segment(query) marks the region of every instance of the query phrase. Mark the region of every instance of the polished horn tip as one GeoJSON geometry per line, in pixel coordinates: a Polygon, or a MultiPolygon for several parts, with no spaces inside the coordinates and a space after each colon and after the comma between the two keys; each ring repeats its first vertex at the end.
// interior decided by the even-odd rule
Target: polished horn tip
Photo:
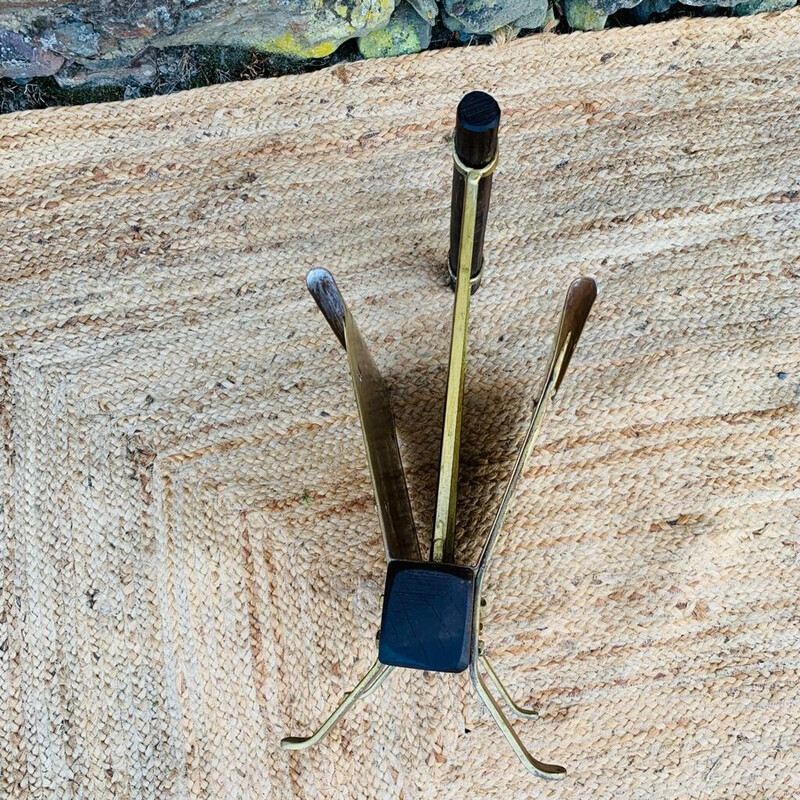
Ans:
{"type": "Polygon", "coordinates": [[[332,274],[327,269],[321,268],[313,268],[306,274],[306,283],[307,287],[312,294],[315,294],[321,286],[328,284],[335,284],[332,274]]]}
{"type": "Polygon", "coordinates": [[[345,304],[332,275],[326,268],[314,268],[307,273],[306,282],[308,290],[342,346],[346,349],[345,326],[346,309],[345,304]]]}
{"type": "Polygon", "coordinates": [[[583,276],[574,280],[570,286],[568,294],[573,297],[579,300],[581,305],[588,304],[590,308],[597,296],[597,284],[594,278],[583,276]]]}

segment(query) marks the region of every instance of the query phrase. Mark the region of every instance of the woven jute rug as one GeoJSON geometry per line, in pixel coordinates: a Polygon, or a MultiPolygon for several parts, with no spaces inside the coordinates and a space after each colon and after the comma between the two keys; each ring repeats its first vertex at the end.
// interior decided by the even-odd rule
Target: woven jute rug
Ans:
{"type": "Polygon", "coordinates": [[[793,798],[800,796],[800,476],[800,16],[800,10],[759,18],[694,20],[586,35],[529,38],[500,48],[459,49],[125,103],[17,114],[0,120],[0,268],[2,272],[2,608],[0,612],[0,797],[15,800],[56,798],[793,798]],[[288,754],[277,747],[282,735],[310,733],[374,659],[385,561],[344,355],[304,288],[305,271],[322,265],[334,272],[393,391],[413,505],[426,546],[431,523],[452,299],[445,275],[451,167],[449,141],[457,101],[471,87],[493,91],[503,108],[502,162],[495,178],[484,285],[475,296],[467,382],[458,550],[462,563],[474,558],[491,519],[539,388],[564,290],[581,273],[596,276],[601,293],[528,471],[489,578],[485,640],[497,669],[518,700],[540,705],[541,719],[516,723],[531,751],[570,770],[562,783],[539,782],[521,768],[465,677],[400,670],[314,750],[288,754]]]}

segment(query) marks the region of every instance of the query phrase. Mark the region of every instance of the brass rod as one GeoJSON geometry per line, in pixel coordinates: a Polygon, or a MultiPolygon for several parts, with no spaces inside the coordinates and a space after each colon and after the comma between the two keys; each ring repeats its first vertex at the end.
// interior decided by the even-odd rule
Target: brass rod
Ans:
{"type": "Polygon", "coordinates": [[[544,388],[535,409],[534,415],[517,458],[490,532],[486,540],[479,558],[476,573],[478,588],[488,565],[491,555],[508,513],[509,507],[524,472],[525,467],[539,435],[546,411],[555,392],[556,380],[555,371],[563,359],[565,351],[562,347],[558,361],[551,365],[544,388]]]}
{"type": "Polygon", "coordinates": [[[469,169],[461,163],[454,148],[453,155],[456,166],[464,172],[466,180],[462,218],[461,237],[453,314],[439,473],[430,561],[452,563],[454,559],[457,484],[464,383],[471,290],[470,281],[479,185],[481,179],[492,173],[497,163],[497,155],[487,166],[480,169],[469,169]]]}
{"type": "Polygon", "coordinates": [[[592,278],[580,278],[572,283],[567,293],[544,386],[523,444],[518,456],[491,529],[479,558],[476,571],[476,589],[478,593],[494,547],[507,515],[511,503],[537,439],[549,404],[560,386],[572,355],[596,296],[596,284],[592,278]]]}
{"type": "Polygon", "coordinates": [[[482,665],[492,681],[514,712],[522,716],[535,715],[534,711],[521,708],[513,701],[483,653],[478,637],[481,625],[481,605],[483,581],[493,550],[506,518],[508,510],[538,437],[548,406],[558,390],[577,342],[596,296],[596,284],[591,278],[580,278],[572,283],[566,296],[544,385],[522,447],[519,453],[492,526],[476,566],[473,608],[473,632],[470,675],[476,690],[520,760],[531,772],[545,778],[561,778],[565,773],[564,767],[540,763],[527,751],[495,699],[490,693],[477,668],[482,665]]]}

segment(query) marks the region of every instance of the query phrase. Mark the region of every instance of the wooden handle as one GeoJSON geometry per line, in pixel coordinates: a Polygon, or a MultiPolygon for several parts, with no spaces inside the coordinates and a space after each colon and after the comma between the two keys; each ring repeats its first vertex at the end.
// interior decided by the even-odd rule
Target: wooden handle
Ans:
{"type": "MultiPolygon", "coordinates": [[[[487,166],[497,154],[499,125],[501,114],[499,106],[492,96],[484,92],[474,91],[464,96],[457,109],[455,133],[455,151],[464,166],[477,169],[487,166]]],[[[454,285],[457,273],[465,186],[465,177],[454,167],[452,189],[449,261],[451,284],[454,285]]],[[[483,245],[491,194],[492,176],[490,175],[480,181],[471,274],[472,280],[477,279],[481,272],[483,263],[483,245]]]]}

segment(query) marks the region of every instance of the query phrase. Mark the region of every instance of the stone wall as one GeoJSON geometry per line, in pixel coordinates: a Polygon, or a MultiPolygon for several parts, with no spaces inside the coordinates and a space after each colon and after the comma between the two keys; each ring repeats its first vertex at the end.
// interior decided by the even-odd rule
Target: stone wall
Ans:
{"type": "MultiPolygon", "coordinates": [[[[673,0],[559,0],[554,8],[547,0],[411,0],[75,0],[66,3],[61,0],[0,0],[0,77],[20,81],[52,75],[61,87],[102,86],[148,86],[156,80],[160,62],[152,54],[168,52],[174,57],[178,46],[219,45],[280,54],[301,60],[329,56],[344,42],[356,38],[361,55],[372,57],[415,52],[429,47],[433,25],[440,25],[463,39],[499,31],[555,27],[557,18],[573,29],[590,30],[604,27],[609,15],[627,7],[639,22],[669,12],[673,0]]],[[[797,0],[716,0],[716,6],[731,6],[731,13],[754,13],[793,6],[797,0]]],[[[685,4],[702,6],[707,0],[682,0],[685,4]]]]}

